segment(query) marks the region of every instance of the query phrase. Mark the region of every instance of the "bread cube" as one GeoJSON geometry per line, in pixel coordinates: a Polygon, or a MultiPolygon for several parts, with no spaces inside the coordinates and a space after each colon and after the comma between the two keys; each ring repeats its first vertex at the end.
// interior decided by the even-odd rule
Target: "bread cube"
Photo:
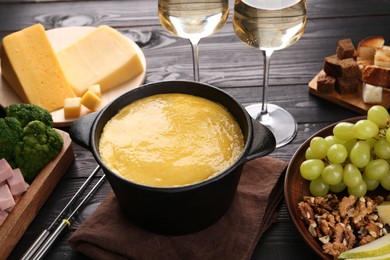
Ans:
{"type": "Polygon", "coordinates": [[[336,53],[337,57],[341,60],[341,59],[354,58],[355,54],[355,48],[350,38],[346,39],[343,39],[338,41],[338,44],[336,49],[336,53]]]}
{"type": "Polygon", "coordinates": [[[382,96],[383,88],[378,86],[375,86],[370,84],[364,83],[363,85],[363,89],[362,98],[364,103],[371,104],[380,104],[382,101],[382,96]]]}

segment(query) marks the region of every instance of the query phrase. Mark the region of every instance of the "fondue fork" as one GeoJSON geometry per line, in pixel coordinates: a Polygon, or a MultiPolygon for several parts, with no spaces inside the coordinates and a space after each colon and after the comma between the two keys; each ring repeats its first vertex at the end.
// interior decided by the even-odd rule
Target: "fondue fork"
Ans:
{"type": "Polygon", "coordinates": [[[85,181],[82,185],[73,196],[67,204],[57,216],[55,219],[47,229],[43,230],[36,240],[33,243],[25,253],[22,257],[21,260],[28,260],[32,257],[42,244],[48,237],[58,221],[74,202],[84,190],[86,187],[91,181],[96,174],[100,169],[100,166],[97,166],[94,170],[85,181]]]}
{"type": "Polygon", "coordinates": [[[65,228],[66,226],[70,226],[71,224],[70,220],[73,216],[79,209],[84,203],[92,195],[105,179],[105,175],[103,174],[101,178],[99,180],[93,187],[90,191],[84,198],[70,214],[67,218],[63,219],[59,226],[57,227],[47,240],[46,240],[33,257],[32,259],[35,260],[43,259],[43,258],[49,250],[58,237],[65,228]]]}

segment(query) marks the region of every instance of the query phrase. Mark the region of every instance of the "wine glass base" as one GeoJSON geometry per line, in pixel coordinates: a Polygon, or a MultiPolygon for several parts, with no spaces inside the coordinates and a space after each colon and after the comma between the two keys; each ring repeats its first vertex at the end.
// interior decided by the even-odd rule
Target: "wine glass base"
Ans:
{"type": "MultiPolygon", "coordinates": [[[[283,146],[287,144],[296,136],[298,128],[296,121],[292,115],[284,109],[276,105],[268,104],[267,109],[269,114],[268,118],[261,120],[262,119],[257,119],[260,123],[267,127],[274,135],[276,140],[276,148],[283,146]]],[[[260,103],[247,106],[246,109],[252,118],[256,119],[256,116],[260,114],[262,104],[260,103]]]]}

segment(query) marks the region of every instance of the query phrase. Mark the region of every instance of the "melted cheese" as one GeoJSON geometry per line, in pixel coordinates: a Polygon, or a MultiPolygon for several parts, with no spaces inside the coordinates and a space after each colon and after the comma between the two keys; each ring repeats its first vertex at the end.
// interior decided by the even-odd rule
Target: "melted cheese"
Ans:
{"type": "Polygon", "coordinates": [[[103,92],[120,84],[140,74],[144,69],[141,61],[133,44],[125,37],[113,28],[104,25],[97,28],[78,41],[57,53],[58,58],[67,78],[71,84],[75,93],[79,96],[82,96],[90,85],[96,84],[100,84],[101,90],[103,92]]]}
{"type": "Polygon", "coordinates": [[[112,170],[137,183],[152,186],[170,187],[190,184],[202,181],[221,172],[234,163],[243,151],[243,136],[239,125],[231,114],[222,106],[204,98],[183,94],[159,94],[139,100],[125,107],[106,124],[99,142],[100,155],[105,164],[112,170]]]}
{"type": "Polygon", "coordinates": [[[1,63],[2,75],[23,102],[37,105],[42,107],[51,112],[63,107],[65,98],[73,97],[75,96],[63,72],[45,32],[44,28],[41,24],[37,24],[11,34],[3,38],[3,47],[1,53],[1,63]]]}

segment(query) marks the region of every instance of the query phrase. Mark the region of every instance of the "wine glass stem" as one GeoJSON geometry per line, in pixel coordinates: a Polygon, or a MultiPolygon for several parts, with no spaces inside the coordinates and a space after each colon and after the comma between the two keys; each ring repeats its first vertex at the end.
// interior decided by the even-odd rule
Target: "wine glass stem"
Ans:
{"type": "Polygon", "coordinates": [[[194,39],[189,39],[189,40],[191,44],[193,60],[193,67],[194,81],[199,81],[199,54],[198,56],[199,43],[200,39],[198,38],[194,39]]]}
{"type": "Polygon", "coordinates": [[[269,120],[269,115],[267,107],[267,95],[268,89],[269,71],[270,61],[273,50],[265,50],[263,51],[262,52],[264,57],[263,84],[262,103],[262,104],[260,113],[257,115],[256,119],[260,121],[260,122],[269,120]]]}

